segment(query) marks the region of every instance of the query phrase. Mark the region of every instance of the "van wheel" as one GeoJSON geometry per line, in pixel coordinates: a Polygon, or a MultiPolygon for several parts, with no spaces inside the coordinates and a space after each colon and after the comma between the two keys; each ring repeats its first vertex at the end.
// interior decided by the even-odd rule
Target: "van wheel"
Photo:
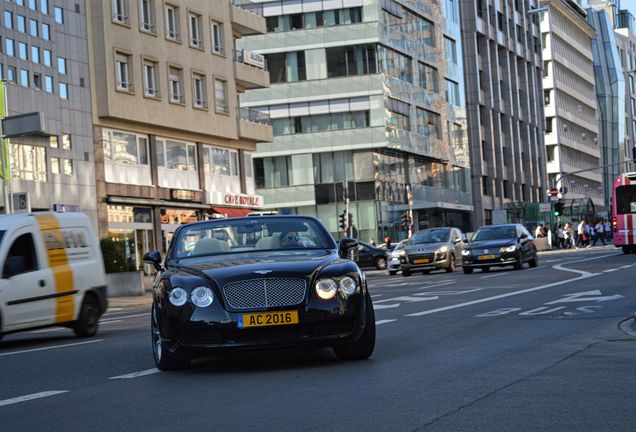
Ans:
{"type": "Polygon", "coordinates": [[[78,318],[74,323],[72,327],[76,336],[81,337],[92,337],[97,333],[99,321],[100,313],[99,307],[95,298],[90,295],[85,296],[81,306],[78,318]]]}

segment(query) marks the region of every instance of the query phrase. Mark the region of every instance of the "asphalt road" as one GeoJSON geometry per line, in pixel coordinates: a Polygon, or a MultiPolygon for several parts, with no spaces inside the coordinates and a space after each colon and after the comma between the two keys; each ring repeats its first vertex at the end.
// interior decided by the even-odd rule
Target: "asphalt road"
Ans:
{"type": "Polygon", "coordinates": [[[330,351],[249,354],[200,360],[188,371],[160,373],[154,369],[149,336],[149,316],[147,308],[110,312],[104,316],[96,339],[75,339],[69,329],[54,329],[7,336],[0,344],[0,430],[7,431],[310,431],[633,431],[636,427],[636,340],[630,318],[636,310],[636,255],[623,255],[609,247],[572,252],[543,254],[537,269],[478,271],[471,275],[436,273],[406,277],[368,273],[378,327],[376,351],[369,361],[339,362],[330,351]]]}

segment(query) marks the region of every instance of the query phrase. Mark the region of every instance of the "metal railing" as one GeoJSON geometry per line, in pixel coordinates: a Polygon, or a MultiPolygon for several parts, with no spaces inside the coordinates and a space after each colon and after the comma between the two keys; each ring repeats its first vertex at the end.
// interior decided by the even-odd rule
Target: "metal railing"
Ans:
{"type": "Polygon", "coordinates": [[[257,55],[257,53],[252,53],[251,51],[241,50],[233,50],[234,54],[234,61],[240,63],[263,70],[268,71],[268,67],[267,58],[263,58],[263,62],[262,66],[253,61],[250,61],[245,58],[245,52],[252,54],[257,55]]]}
{"type": "Polygon", "coordinates": [[[254,3],[249,0],[231,0],[231,4],[245,10],[260,16],[263,16],[263,5],[259,3],[254,3]]]}
{"type": "Polygon", "coordinates": [[[271,119],[269,114],[263,112],[248,108],[242,108],[238,107],[237,110],[237,116],[239,119],[249,121],[266,125],[271,125],[271,119]]]}

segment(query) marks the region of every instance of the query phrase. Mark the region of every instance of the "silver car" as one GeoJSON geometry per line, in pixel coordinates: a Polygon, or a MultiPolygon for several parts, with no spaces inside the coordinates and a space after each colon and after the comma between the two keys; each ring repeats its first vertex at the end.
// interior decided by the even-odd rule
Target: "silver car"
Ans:
{"type": "Polygon", "coordinates": [[[425,274],[437,269],[444,269],[448,272],[454,272],[457,265],[461,263],[465,237],[463,233],[457,228],[444,227],[428,229],[415,233],[400,253],[400,266],[403,276],[408,276],[414,271],[421,271],[425,274]]]}
{"type": "Polygon", "coordinates": [[[395,275],[399,271],[401,266],[400,259],[400,254],[408,242],[408,238],[399,242],[392,251],[387,252],[387,268],[390,275],[395,275]]]}

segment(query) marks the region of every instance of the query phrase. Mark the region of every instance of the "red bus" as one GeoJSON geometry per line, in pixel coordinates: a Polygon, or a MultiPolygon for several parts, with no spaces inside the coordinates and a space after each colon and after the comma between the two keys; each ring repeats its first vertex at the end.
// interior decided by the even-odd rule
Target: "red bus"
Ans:
{"type": "Polygon", "coordinates": [[[625,254],[632,253],[636,253],[636,172],[622,173],[614,182],[613,187],[613,201],[612,208],[613,216],[612,221],[614,245],[621,248],[625,254]]]}

